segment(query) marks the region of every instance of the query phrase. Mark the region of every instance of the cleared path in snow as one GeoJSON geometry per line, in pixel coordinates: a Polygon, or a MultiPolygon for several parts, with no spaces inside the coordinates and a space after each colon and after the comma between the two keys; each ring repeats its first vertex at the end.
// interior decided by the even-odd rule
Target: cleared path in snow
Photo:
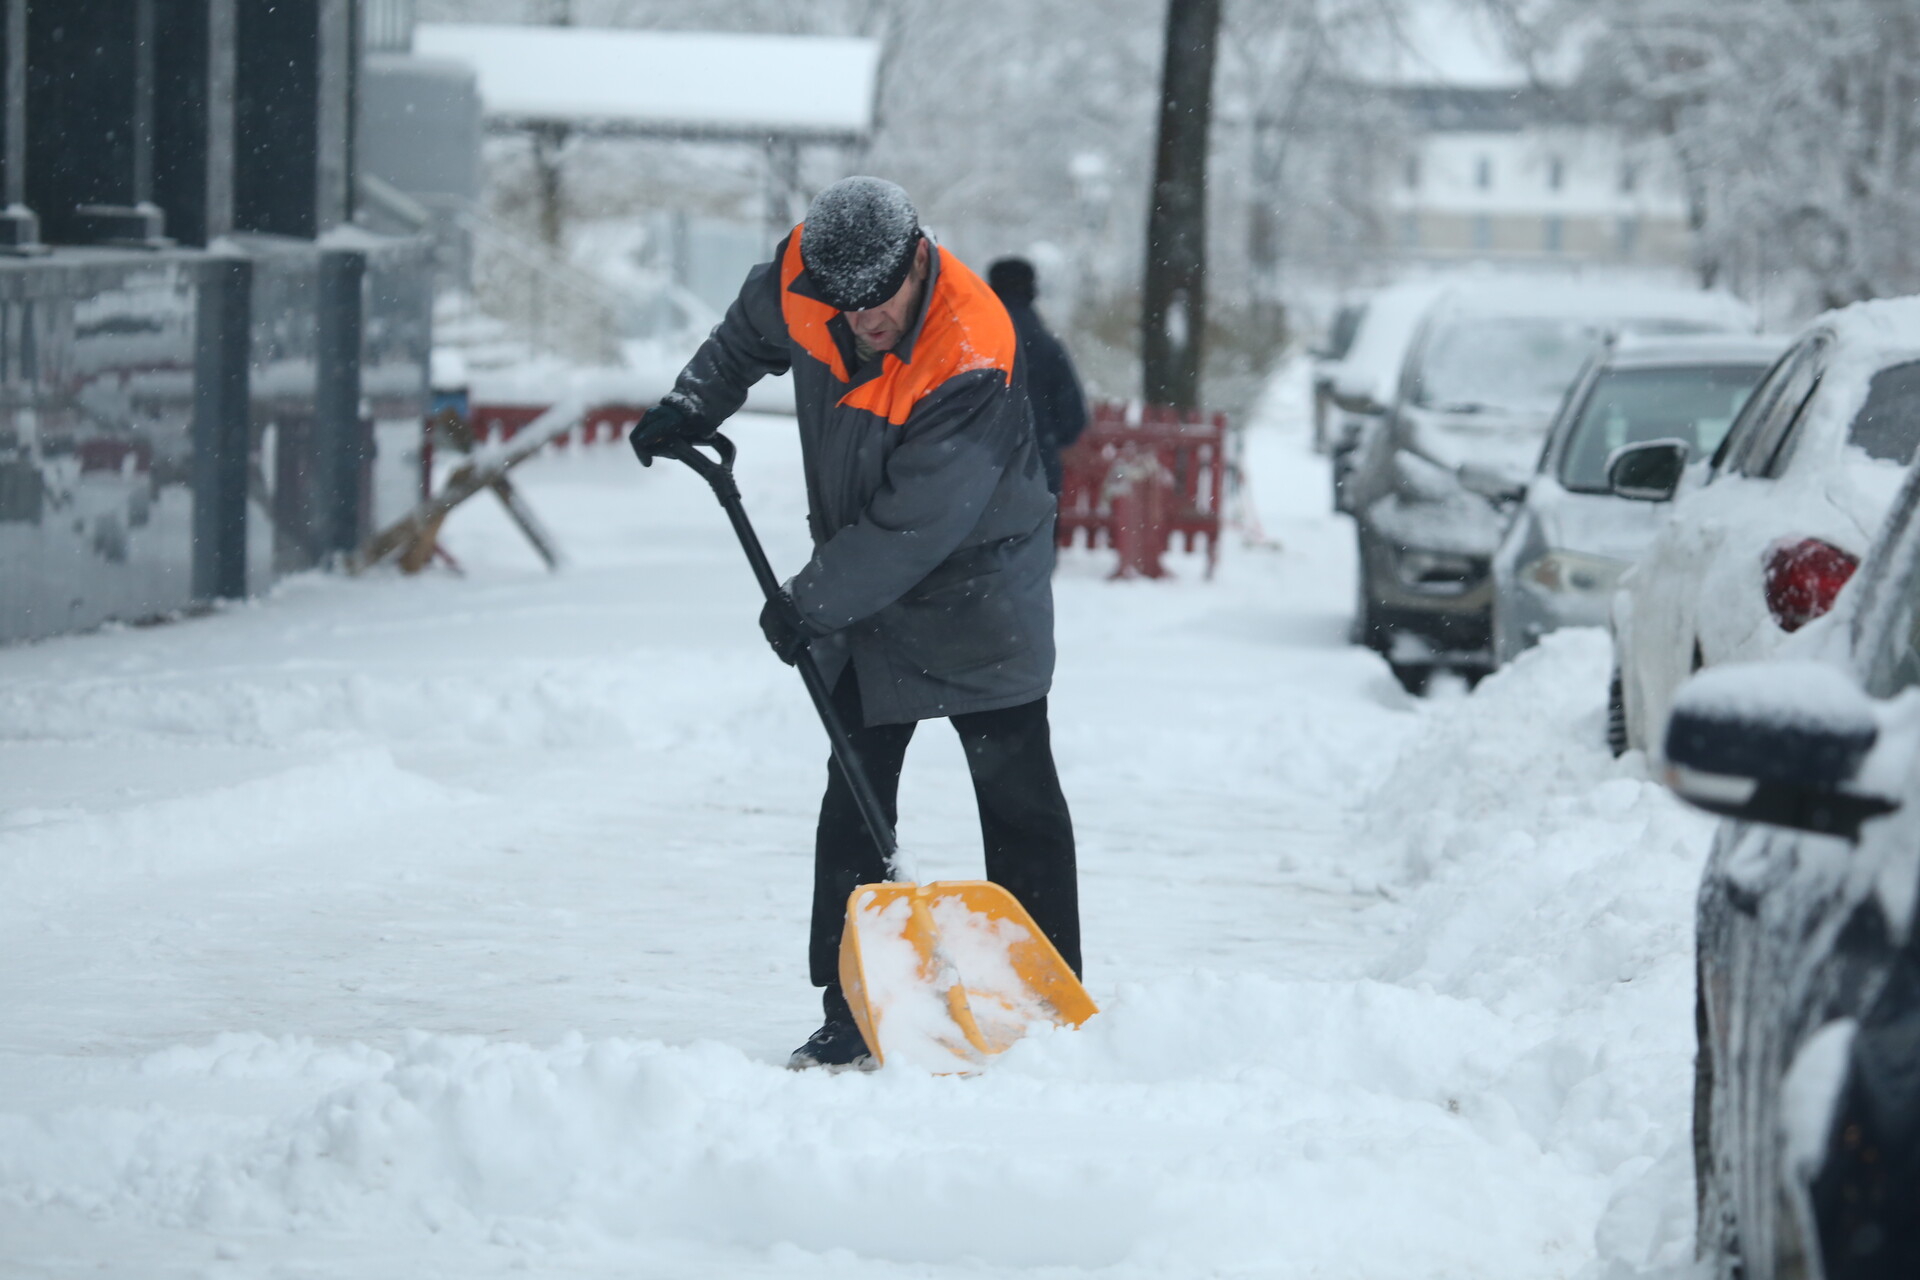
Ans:
{"type": "MultiPolygon", "coordinates": [[[[520,481],[573,560],[551,577],[485,504],[460,512],[446,533],[470,576],[301,581],[215,618],[0,652],[0,1275],[453,1275],[959,1275],[1011,1269],[1121,1275],[1561,1276],[1615,1257],[1655,1263],[1676,1255],[1673,1067],[1686,882],[1705,830],[1597,747],[1599,649],[1572,637],[1466,700],[1418,705],[1344,635],[1352,588],[1350,527],[1326,514],[1326,467],[1306,450],[1297,375],[1249,435],[1249,466],[1274,551],[1229,542],[1215,583],[1178,557],[1174,583],[1105,583],[1106,553],[1068,555],[1057,583],[1061,669],[1052,702],[1056,749],[1080,838],[1089,986],[1108,1011],[1080,1035],[1036,1037],[975,1081],[787,1074],[777,1066],[818,1020],[802,954],[812,828],[826,750],[798,681],[764,651],[751,579],[711,494],[682,468],[636,469],[623,447],[550,455],[520,481]],[[1600,1055],[1653,1008],[1661,1017],[1628,1069],[1600,1055]],[[1560,967],[1573,931],[1623,915],[1629,919],[1560,967]],[[1648,1004],[1616,1009],[1610,986],[1650,974],[1648,1004]]],[[[946,725],[923,725],[902,783],[902,842],[927,878],[978,874],[978,831],[963,761],[946,725]]],[[[790,423],[739,420],[744,496],[782,573],[804,558],[803,508],[790,423]]]]}

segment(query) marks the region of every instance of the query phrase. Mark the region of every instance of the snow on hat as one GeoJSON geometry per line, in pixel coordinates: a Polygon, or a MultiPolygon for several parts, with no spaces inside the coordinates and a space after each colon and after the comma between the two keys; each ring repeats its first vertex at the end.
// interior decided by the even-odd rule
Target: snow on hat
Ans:
{"type": "Polygon", "coordinates": [[[819,192],[810,206],[802,226],[800,256],[821,299],[842,311],[866,310],[884,303],[900,289],[910,270],[921,234],[917,213],[904,190],[892,182],[866,175],[842,179],[819,192]]]}

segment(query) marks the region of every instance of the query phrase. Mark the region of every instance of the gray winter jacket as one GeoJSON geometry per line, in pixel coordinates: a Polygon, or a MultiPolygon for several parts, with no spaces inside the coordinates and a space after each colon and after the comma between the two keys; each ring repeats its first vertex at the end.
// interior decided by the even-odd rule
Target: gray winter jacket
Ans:
{"type": "Polygon", "coordinates": [[[861,363],[845,319],[813,293],[799,251],[801,228],[795,227],[768,262],[753,269],[728,313],[684,369],[670,395],[714,425],[738,410],[750,386],[763,376],[792,370],[815,553],[790,586],[803,619],[822,636],[810,646],[830,685],[852,660],[868,724],[901,723],[1020,705],[1048,693],[1054,662],[1051,580],[1054,507],[1037,450],[1017,338],[1007,312],[982,279],[944,249],[936,250],[918,315],[895,349],[861,363]]]}

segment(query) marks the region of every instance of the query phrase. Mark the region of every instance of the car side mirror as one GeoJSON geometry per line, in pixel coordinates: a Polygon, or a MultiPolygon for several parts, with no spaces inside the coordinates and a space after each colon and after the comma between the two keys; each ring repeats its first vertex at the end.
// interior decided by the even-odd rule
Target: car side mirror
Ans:
{"type": "Polygon", "coordinates": [[[1526,496],[1528,485],[1526,480],[1483,463],[1467,462],[1457,468],[1456,475],[1462,487],[1499,505],[1503,505],[1520,501],[1526,496]]]}
{"type": "Polygon", "coordinates": [[[1334,402],[1344,412],[1364,417],[1377,418],[1386,416],[1390,411],[1390,406],[1382,403],[1367,391],[1357,391],[1341,385],[1336,381],[1332,390],[1334,402]]]}
{"type": "Polygon", "coordinates": [[[1663,502],[1671,500],[1684,473],[1691,451],[1685,442],[1675,439],[1662,439],[1622,446],[1608,456],[1606,467],[1610,490],[1617,496],[1638,501],[1663,502]]]}
{"type": "Polygon", "coordinates": [[[1818,662],[1780,662],[1730,664],[1699,673],[1684,686],[1674,704],[1666,734],[1667,784],[1682,800],[1722,816],[1857,840],[1862,823],[1897,809],[1899,802],[1850,789],[1880,733],[1874,703],[1841,669],[1818,662]]]}

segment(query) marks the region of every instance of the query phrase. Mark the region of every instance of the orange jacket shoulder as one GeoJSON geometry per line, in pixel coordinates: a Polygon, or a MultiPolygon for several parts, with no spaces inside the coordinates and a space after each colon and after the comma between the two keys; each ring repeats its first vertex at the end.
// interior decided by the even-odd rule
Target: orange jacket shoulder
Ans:
{"type": "Polygon", "coordinates": [[[841,403],[873,412],[901,426],[921,399],[958,375],[984,369],[996,369],[1010,386],[1019,342],[1008,313],[986,282],[945,249],[940,249],[940,271],[909,363],[889,356],[885,374],[850,391],[841,403]]]}
{"type": "Polygon", "coordinates": [[[837,379],[846,383],[850,378],[845,362],[827,325],[840,313],[829,304],[797,294],[790,287],[805,267],[800,253],[803,224],[795,227],[789,237],[780,272],[782,316],[792,339],[813,357],[828,367],[837,379]]]}

